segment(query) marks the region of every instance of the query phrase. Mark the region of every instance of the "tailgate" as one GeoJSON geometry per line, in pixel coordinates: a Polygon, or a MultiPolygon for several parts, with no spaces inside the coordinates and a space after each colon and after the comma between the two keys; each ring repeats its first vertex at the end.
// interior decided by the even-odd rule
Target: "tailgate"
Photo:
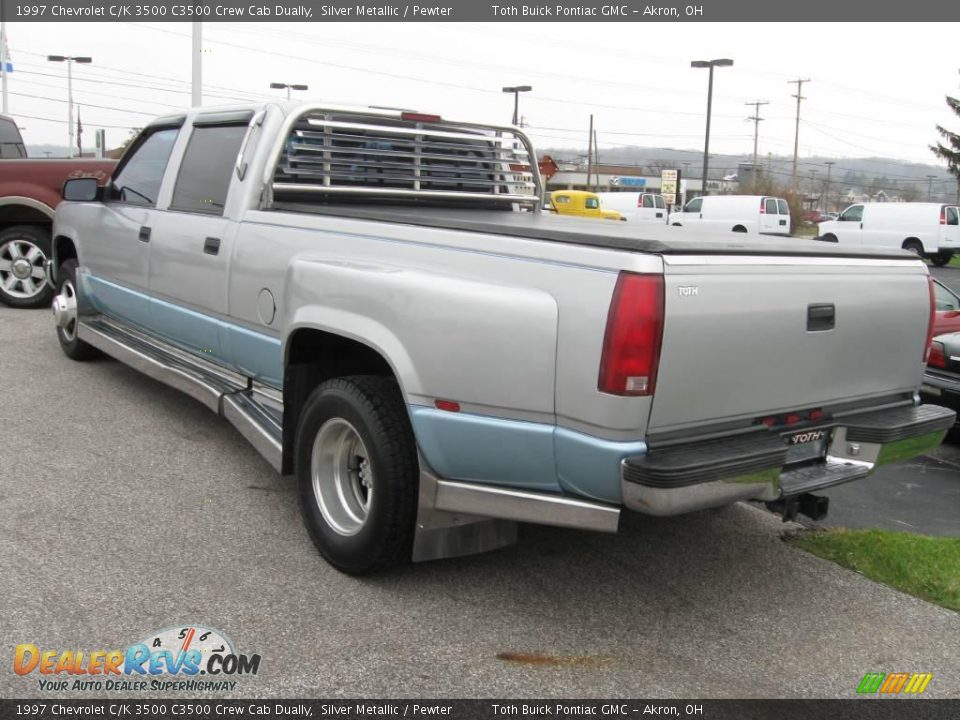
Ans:
{"type": "Polygon", "coordinates": [[[647,431],[662,432],[886,395],[918,388],[923,372],[923,350],[929,315],[928,275],[923,264],[914,261],[823,258],[699,257],[665,256],[665,320],[659,372],[647,431]]]}

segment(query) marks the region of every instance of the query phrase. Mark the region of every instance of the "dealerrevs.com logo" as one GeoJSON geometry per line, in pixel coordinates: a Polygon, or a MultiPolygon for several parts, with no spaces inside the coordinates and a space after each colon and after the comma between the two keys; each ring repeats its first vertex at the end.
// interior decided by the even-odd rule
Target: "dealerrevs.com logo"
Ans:
{"type": "Polygon", "coordinates": [[[148,635],[142,640],[123,649],[103,650],[65,649],[43,649],[32,643],[17,644],[14,651],[14,672],[18,675],[36,677],[40,691],[232,691],[237,684],[237,677],[258,674],[261,658],[259,654],[243,654],[236,652],[230,640],[219,631],[198,625],[185,625],[165,629],[148,635]]]}

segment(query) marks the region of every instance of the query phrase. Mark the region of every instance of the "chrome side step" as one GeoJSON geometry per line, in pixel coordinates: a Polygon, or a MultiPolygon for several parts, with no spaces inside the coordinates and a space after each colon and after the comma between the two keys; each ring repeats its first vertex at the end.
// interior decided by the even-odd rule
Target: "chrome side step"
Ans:
{"type": "Polygon", "coordinates": [[[188,357],[185,353],[136,331],[102,319],[89,319],[78,322],[78,334],[80,339],[148,376],[180,391],[197,400],[232,424],[277,471],[281,471],[282,453],[282,435],[281,431],[282,405],[271,407],[268,395],[249,390],[243,377],[188,357]]]}
{"type": "Polygon", "coordinates": [[[220,400],[223,395],[241,389],[243,385],[235,385],[225,378],[205,370],[198,365],[190,363],[161,346],[145,338],[126,331],[113,324],[97,320],[81,320],[78,324],[78,335],[80,339],[139,371],[194,398],[216,413],[220,414],[220,400]]]}
{"type": "Polygon", "coordinates": [[[244,391],[222,396],[222,409],[220,414],[232,424],[244,437],[271,465],[279,473],[282,469],[282,426],[265,411],[250,394],[244,391]]]}

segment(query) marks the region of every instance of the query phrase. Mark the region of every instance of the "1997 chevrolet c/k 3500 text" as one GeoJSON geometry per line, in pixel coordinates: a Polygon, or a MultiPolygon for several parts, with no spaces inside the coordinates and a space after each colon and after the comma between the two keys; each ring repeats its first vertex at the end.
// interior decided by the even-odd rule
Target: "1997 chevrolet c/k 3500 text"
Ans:
{"type": "Polygon", "coordinates": [[[811,491],[867,476],[876,466],[914,456],[938,444],[955,413],[917,404],[932,313],[930,281],[924,264],[899,250],[873,252],[802,241],[688,235],[674,228],[552,217],[540,210],[542,189],[532,146],[518,129],[454,122],[421,113],[294,104],[195,110],[155,120],[132,144],[105,189],[88,179],[68,181],[56,219],[50,279],[59,288],[53,307],[61,347],[77,361],[103,351],[191,395],[233,423],[279,472],[296,474],[304,522],[318,549],[338,568],[355,574],[398,562],[446,557],[498,547],[515,540],[517,521],[615,532],[622,509],[670,516],[747,499],[764,500],[785,514],[823,514],[825,502],[811,491]]]}

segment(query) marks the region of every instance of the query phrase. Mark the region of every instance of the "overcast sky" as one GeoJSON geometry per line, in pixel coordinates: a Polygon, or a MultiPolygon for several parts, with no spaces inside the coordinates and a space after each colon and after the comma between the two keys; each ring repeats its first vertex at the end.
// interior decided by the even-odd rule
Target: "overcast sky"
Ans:
{"type": "MultiPolygon", "coordinates": [[[[753,99],[771,102],[761,108],[760,153],[793,154],[795,87],[787,81],[805,77],[799,154],[845,157],[879,156],[933,163],[926,146],[936,138],[934,124],[943,123],[960,131],[960,120],[945,107],[943,95],[960,93],[957,23],[923,24],[492,23],[488,24],[386,23],[204,23],[204,105],[281,96],[267,87],[271,81],[309,84],[303,99],[408,107],[468,119],[509,122],[513,99],[500,91],[502,85],[531,84],[535,90],[521,97],[521,114],[538,146],[585,146],[589,114],[594,113],[602,157],[603,147],[630,144],[702,150],[708,72],[689,68],[691,59],[733,58],[736,66],[716,70],[711,151],[751,154],[753,124],[746,121],[753,99]]],[[[15,70],[10,76],[10,112],[20,120],[28,144],[67,143],[65,66],[45,61],[47,54],[92,55],[94,65],[75,67],[74,98],[81,107],[85,146],[93,145],[93,127],[107,127],[108,145],[120,143],[130,128],[190,103],[190,24],[14,23],[6,27],[15,70]]]]}

